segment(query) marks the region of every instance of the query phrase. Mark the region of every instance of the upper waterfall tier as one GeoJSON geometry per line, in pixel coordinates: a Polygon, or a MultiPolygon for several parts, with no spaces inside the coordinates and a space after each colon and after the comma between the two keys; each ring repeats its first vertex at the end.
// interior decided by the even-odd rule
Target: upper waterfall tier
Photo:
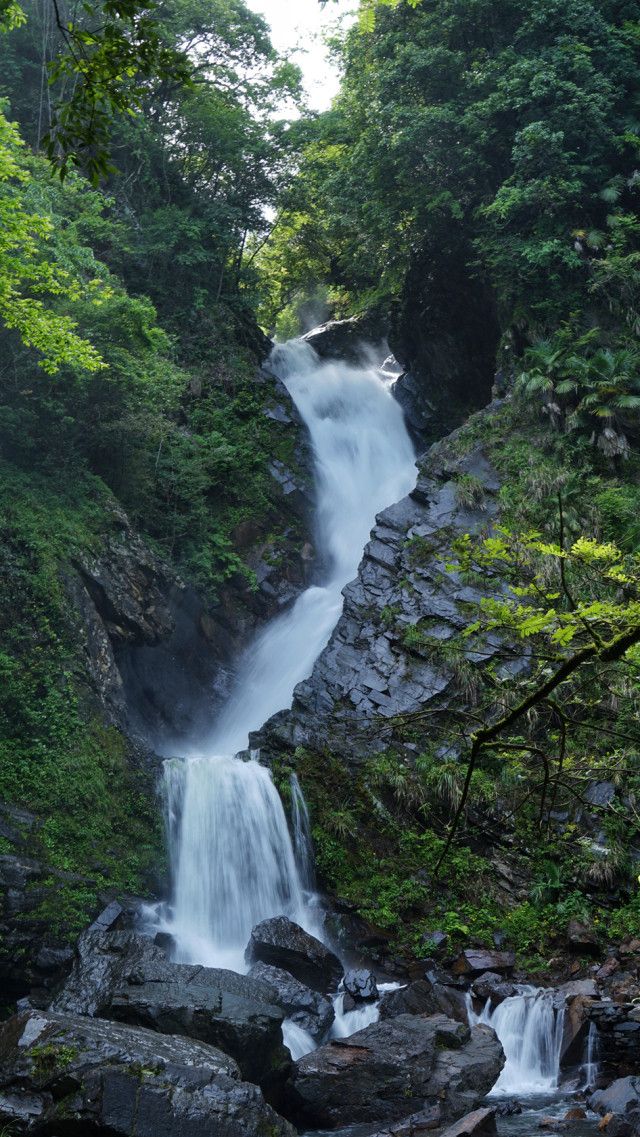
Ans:
{"type": "Polygon", "coordinates": [[[275,348],[270,363],[288,389],[308,429],[313,449],[316,487],[316,543],[323,576],[300,596],[291,609],[265,627],[240,662],[233,691],[209,738],[202,741],[200,751],[178,765],[167,762],[165,781],[175,887],[174,931],[182,959],[243,968],[243,952],[254,923],[282,912],[313,929],[313,915],[304,909],[300,877],[280,799],[267,771],[254,760],[244,764],[232,757],[247,746],[249,735],[280,709],[289,708],[296,685],[311,673],[315,660],[324,647],[342,609],[342,588],[354,577],[377,512],[408,494],[415,482],[414,455],[401,410],[391,394],[388,379],[376,371],[355,368],[336,362],[320,362],[310,346],[297,340],[275,348]]]}

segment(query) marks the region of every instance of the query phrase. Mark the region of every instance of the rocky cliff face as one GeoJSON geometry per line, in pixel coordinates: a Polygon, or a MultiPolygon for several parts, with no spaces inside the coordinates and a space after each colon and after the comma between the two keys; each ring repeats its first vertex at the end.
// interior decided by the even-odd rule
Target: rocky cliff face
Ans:
{"type": "Polygon", "coordinates": [[[408,414],[418,438],[423,442],[433,442],[461,423],[466,416],[489,402],[496,364],[496,353],[500,335],[493,293],[487,282],[469,274],[468,264],[475,258],[453,226],[449,234],[450,245],[443,258],[427,246],[415,254],[400,298],[392,313],[388,338],[391,349],[405,371],[398,385],[397,396],[408,414]]]}
{"type": "MultiPolygon", "coordinates": [[[[445,571],[455,536],[484,529],[495,515],[499,480],[481,446],[462,456],[455,455],[455,434],[418,461],[416,488],[409,496],[379,514],[356,579],[344,588],[344,610],[329,643],[317,661],[311,677],[297,687],[292,709],[275,716],[252,740],[268,756],[301,746],[338,748],[347,766],[354,768],[368,755],[397,741],[394,718],[430,706],[445,710],[450,700],[464,698],[459,675],[447,659],[446,645],[465,624],[465,606],[477,603],[482,595],[478,588],[445,571]]],[[[475,662],[470,648],[467,662],[475,662]]]]}
{"type": "MultiPolygon", "coordinates": [[[[57,569],[63,588],[56,633],[63,646],[70,700],[69,735],[54,766],[59,788],[52,794],[38,785],[37,754],[32,755],[34,791],[23,799],[18,788],[0,806],[0,986],[7,1003],[35,988],[43,993],[58,980],[70,960],[66,941],[101,899],[109,899],[114,862],[121,859],[131,843],[139,843],[153,872],[142,879],[138,864],[115,875],[131,889],[161,889],[162,859],[159,804],[155,797],[159,754],[179,752],[214,716],[233,679],[233,664],[254,631],[304,589],[314,556],[309,526],[312,478],[305,430],[284,386],[264,369],[256,378],[264,416],[272,427],[273,451],[264,472],[264,499],[251,520],[239,523],[229,537],[253,577],[238,573],[223,583],[216,597],[207,596],[179,575],[171,561],[137,533],[114,498],[102,503],[96,530],[69,549],[69,555],[57,569]],[[57,811],[62,799],[71,814],[88,820],[62,837],[55,817],[29,807],[35,798],[57,811]],[[65,840],[74,842],[65,857],[65,840]]],[[[40,630],[30,620],[30,646],[47,634],[49,611],[40,630]]],[[[50,727],[44,745],[53,746],[50,727]]],[[[53,670],[51,683],[63,682],[53,670]]]]}
{"type": "Polygon", "coordinates": [[[214,602],[179,577],[168,561],[157,554],[132,529],[125,515],[118,512],[119,533],[107,541],[98,556],[75,563],[68,579],[69,594],[78,617],[91,681],[109,716],[128,733],[163,754],[176,752],[210,723],[228,692],[233,675],[233,664],[254,631],[304,589],[314,554],[309,529],[312,489],[310,458],[304,427],[283,384],[263,370],[258,378],[263,392],[263,413],[274,425],[274,456],[266,473],[269,506],[265,514],[240,523],[230,535],[235,548],[254,577],[253,582],[238,574],[224,584],[214,602]],[[285,439],[288,464],[277,456],[277,440],[285,439]]]}

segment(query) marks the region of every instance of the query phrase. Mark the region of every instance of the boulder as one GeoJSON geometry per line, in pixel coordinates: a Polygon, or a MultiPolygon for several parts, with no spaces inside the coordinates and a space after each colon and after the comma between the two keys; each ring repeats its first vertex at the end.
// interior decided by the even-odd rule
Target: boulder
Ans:
{"type": "Polygon", "coordinates": [[[382,363],[389,351],[384,343],[385,329],[381,327],[379,318],[373,315],[367,315],[341,320],[330,321],[313,329],[302,337],[321,358],[336,358],[357,365],[375,362],[382,363]],[[371,345],[375,345],[379,349],[372,353],[371,345]]]}
{"type": "Polygon", "coordinates": [[[515,966],[515,954],[510,951],[495,951],[480,949],[464,949],[457,958],[452,966],[452,970],[455,975],[473,976],[488,972],[503,974],[512,972],[515,966]]]}
{"type": "Polygon", "coordinates": [[[629,1076],[614,1080],[606,1089],[596,1091],[588,1100],[589,1107],[594,1111],[604,1116],[609,1113],[623,1116],[640,1109],[640,1076],[629,1076]]]}
{"type": "Polygon", "coordinates": [[[402,1015],[370,1025],[346,1039],[334,1040],[298,1061],[293,1078],[291,1098],[293,1108],[304,1122],[315,1126],[398,1120],[431,1105],[440,1104],[443,1120],[454,1118],[477,1106],[496,1080],[504,1060],[502,1048],[493,1031],[487,1027],[469,1028],[442,1015],[402,1015]]]}
{"type": "Polygon", "coordinates": [[[637,1137],[638,1132],[640,1132],[640,1112],[635,1111],[623,1117],[610,1113],[605,1115],[598,1124],[598,1130],[605,1133],[607,1137],[637,1137]]]}
{"type": "Polygon", "coordinates": [[[596,974],[596,979],[601,982],[609,978],[620,969],[620,962],[613,954],[600,966],[596,974]]]}
{"type": "Polygon", "coordinates": [[[343,983],[345,991],[351,996],[355,1003],[375,1001],[378,997],[378,990],[375,976],[372,972],[364,969],[350,970],[345,974],[343,983]]]}
{"type": "Polygon", "coordinates": [[[496,1107],[483,1107],[468,1114],[455,1123],[444,1130],[440,1137],[489,1137],[497,1133],[496,1120],[496,1107]]]}
{"type": "Polygon", "coordinates": [[[504,980],[504,978],[495,972],[488,971],[483,973],[473,982],[472,990],[475,995],[485,1003],[489,998],[494,1006],[517,993],[515,984],[504,980]]]}
{"type": "Polygon", "coordinates": [[[621,956],[631,956],[640,954],[640,939],[633,936],[627,936],[621,943],[618,950],[621,956]]]}
{"type": "Polygon", "coordinates": [[[498,1102],[496,1109],[496,1114],[500,1117],[505,1117],[518,1115],[523,1113],[523,1107],[521,1103],[515,1099],[507,1099],[509,1100],[498,1102]]]}
{"type": "Polygon", "coordinates": [[[259,962],[251,968],[248,974],[250,979],[255,979],[268,984],[275,993],[276,1004],[284,1012],[285,1016],[310,1034],[315,1041],[319,1042],[326,1036],[335,1018],[332,1001],[301,983],[287,971],[259,962]]]}
{"type": "Polygon", "coordinates": [[[590,1021],[590,1015],[594,1002],[593,998],[585,995],[577,994],[567,997],[565,1004],[563,1026],[563,1035],[561,1047],[561,1061],[564,1066],[568,1064],[579,1064],[583,1054],[590,1021]]]}
{"type": "Polygon", "coordinates": [[[430,1092],[445,1103],[445,1116],[455,1119],[477,1108],[497,1080],[505,1061],[503,1049],[494,1031],[488,1026],[476,1026],[471,1029],[469,1042],[458,1050],[439,1049],[430,1084],[430,1092]]]}
{"type": "Polygon", "coordinates": [[[392,1123],[383,1130],[376,1132],[372,1137],[418,1137],[441,1127],[442,1116],[439,1104],[411,1115],[398,1122],[392,1123]]]}
{"type": "Polygon", "coordinates": [[[245,955],[248,963],[262,962],[287,971],[304,984],[316,991],[323,993],[336,989],[343,975],[343,968],[338,958],[318,939],[284,916],[267,919],[254,927],[245,955]]]}
{"type": "Polygon", "coordinates": [[[282,1041],[281,1025],[284,1016],[277,1004],[277,994],[269,984],[222,969],[172,963],[151,940],[130,931],[97,931],[87,930],[78,943],[76,964],[65,986],[54,1002],[52,1009],[59,1012],[108,1018],[168,1034],[184,1035],[219,1047],[238,1061],[244,1078],[265,1085],[287,1074],[290,1059],[282,1041]]]}
{"type": "Polygon", "coordinates": [[[33,1010],[10,1019],[0,1027],[0,1126],[23,1134],[91,1137],[95,1134],[116,1137],[204,1137],[295,1137],[295,1130],[266,1103],[258,1087],[241,1081],[238,1066],[229,1056],[205,1044],[178,1037],[163,1037],[146,1030],[93,1019],[33,1010]]]}
{"type": "Polygon", "coordinates": [[[600,946],[598,938],[595,932],[579,921],[574,919],[570,921],[567,929],[566,938],[567,945],[572,952],[580,954],[587,954],[598,955],[600,952],[600,946]]]}
{"type": "Polygon", "coordinates": [[[423,933],[422,938],[423,942],[430,950],[435,955],[439,955],[445,952],[449,941],[448,934],[438,930],[423,933]]]}
{"type": "Polygon", "coordinates": [[[393,991],[384,993],[381,1000],[379,1009],[380,1019],[394,1018],[399,1015],[406,1014],[419,1015],[440,1013],[441,1009],[434,995],[432,985],[425,980],[418,980],[413,983],[393,991]]]}
{"type": "Polygon", "coordinates": [[[592,999],[597,999],[601,996],[597,985],[593,979],[579,979],[567,982],[558,986],[556,989],[559,1006],[563,1002],[575,997],[580,997],[592,999]]]}

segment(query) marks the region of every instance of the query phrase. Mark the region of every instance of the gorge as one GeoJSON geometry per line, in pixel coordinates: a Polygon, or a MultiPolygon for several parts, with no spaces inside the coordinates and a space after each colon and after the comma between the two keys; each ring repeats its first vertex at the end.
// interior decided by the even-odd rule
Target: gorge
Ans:
{"type": "Polygon", "coordinates": [[[240,662],[230,697],[210,735],[202,745],[206,753],[165,764],[165,790],[173,854],[174,914],[167,927],[176,938],[178,960],[243,969],[245,948],[254,925],[271,916],[285,914],[313,930],[313,913],[305,913],[302,883],[281,802],[267,772],[252,756],[247,762],[235,756],[248,745],[249,734],[290,703],[296,683],[307,678],[340,613],[342,588],[355,574],[363,547],[377,511],[406,494],[416,480],[413,452],[399,408],[382,376],[373,370],[360,370],[335,362],[321,363],[311,348],[300,340],[275,348],[270,363],[287,388],[310,434],[316,477],[316,552],[320,579],[301,594],[290,610],[265,627],[240,662]]]}
{"type": "Polygon", "coordinates": [[[640,389],[639,0],[356,0],[350,22],[333,27],[339,5],[308,2],[328,36],[324,110],[306,103],[306,57],[276,50],[257,0],[0,1],[0,1137],[437,1137],[640,1136],[640,389]]]}

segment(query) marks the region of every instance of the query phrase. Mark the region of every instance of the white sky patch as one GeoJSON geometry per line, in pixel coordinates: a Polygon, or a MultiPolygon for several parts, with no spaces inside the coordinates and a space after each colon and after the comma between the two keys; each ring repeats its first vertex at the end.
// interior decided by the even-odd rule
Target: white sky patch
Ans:
{"type": "Polygon", "coordinates": [[[275,48],[284,53],[297,49],[293,59],[301,68],[310,106],[317,111],[326,109],[338,91],[340,78],[336,65],[331,61],[322,38],[334,29],[339,19],[345,27],[355,18],[356,0],[330,0],[323,6],[316,0],[247,0],[248,7],[263,16],[271,28],[271,37],[275,48]]]}

